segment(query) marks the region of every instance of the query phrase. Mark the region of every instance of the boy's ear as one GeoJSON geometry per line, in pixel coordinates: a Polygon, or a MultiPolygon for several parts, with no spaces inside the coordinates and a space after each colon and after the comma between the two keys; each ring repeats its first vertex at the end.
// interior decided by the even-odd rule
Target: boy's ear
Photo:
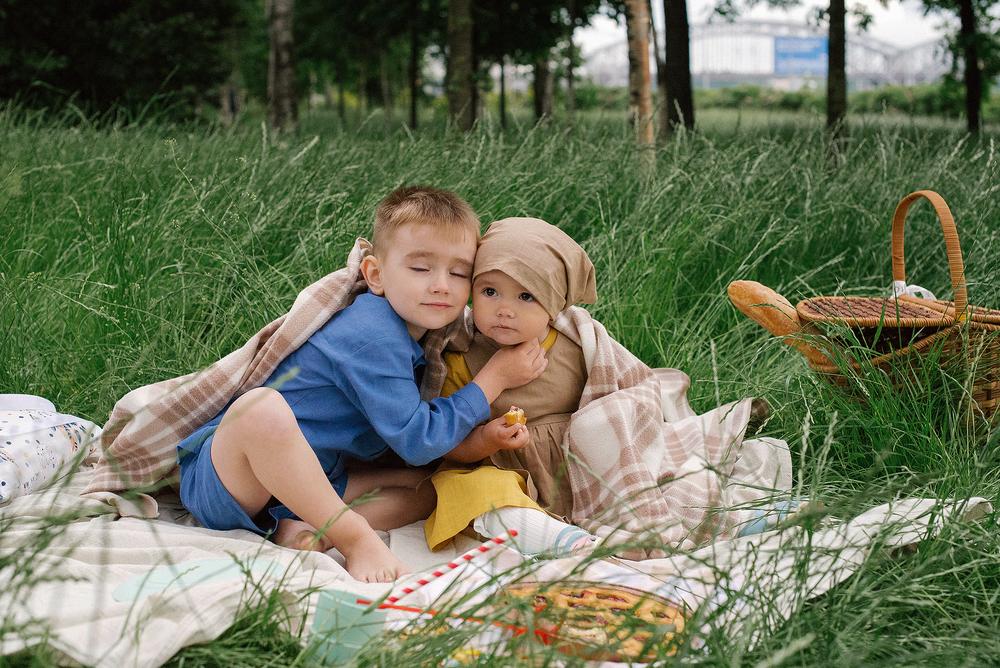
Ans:
{"type": "Polygon", "coordinates": [[[364,257],[360,266],[360,270],[372,293],[380,296],[384,294],[384,288],[382,282],[381,268],[377,257],[374,254],[364,257]]]}

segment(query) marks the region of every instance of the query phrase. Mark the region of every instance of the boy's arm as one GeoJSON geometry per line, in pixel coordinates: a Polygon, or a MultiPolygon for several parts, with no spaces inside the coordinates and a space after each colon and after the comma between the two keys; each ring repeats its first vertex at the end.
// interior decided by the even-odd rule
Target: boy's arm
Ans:
{"type": "Polygon", "coordinates": [[[333,372],[333,381],[365,417],[379,436],[410,465],[424,465],[445,455],[465,439],[476,425],[490,417],[490,404],[503,390],[529,382],[543,371],[547,362],[537,341],[497,352],[471,382],[446,398],[438,398],[428,402],[422,401],[414,376],[412,348],[394,336],[371,339],[359,347],[326,349],[333,372]]]}
{"type": "Polygon", "coordinates": [[[410,351],[390,338],[373,340],[350,355],[343,352],[331,360],[337,371],[335,382],[354,405],[364,415],[375,431],[403,460],[412,465],[424,465],[445,455],[467,436],[477,424],[488,419],[490,414],[489,403],[481,388],[475,382],[462,387],[449,397],[435,399],[429,402],[422,401],[413,373],[413,362],[410,351]]]}

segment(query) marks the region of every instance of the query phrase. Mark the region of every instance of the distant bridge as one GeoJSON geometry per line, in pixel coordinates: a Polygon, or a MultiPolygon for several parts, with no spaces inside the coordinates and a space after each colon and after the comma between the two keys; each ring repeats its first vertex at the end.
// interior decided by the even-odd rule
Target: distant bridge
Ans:
{"type": "MultiPolygon", "coordinates": [[[[738,20],[733,22],[721,21],[692,25],[690,30],[692,78],[695,86],[708,87],[752,83],[787,89],[818,85],[825,78],[827,53],[825,29],[814,25],[770,20],[738,20]]],[[[847,74],[849,88],[864,89],[890,84],[909,85],[937,81],[949,70],[951,61],[943,42],[934,40],[913,46],[902,48],[864,34],[849,34],[847,48],[847,74]]],[[[601,85],[627,86],[627,44],[622,40],[585,54],[581,75],[601,85]]]]}

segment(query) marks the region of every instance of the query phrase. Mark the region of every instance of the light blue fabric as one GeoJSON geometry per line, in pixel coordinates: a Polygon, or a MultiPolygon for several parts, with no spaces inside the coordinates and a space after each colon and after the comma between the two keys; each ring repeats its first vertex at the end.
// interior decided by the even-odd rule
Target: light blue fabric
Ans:
{"type": "MultiPolygon", "coordinates": [[[[477,424],[489,418],[490,409],[482,390],[473,382],[448,397],[425,402],[420,399],[419,378],[426,364],[420,345],[410,336],[405,324],[383,297],[367,293],[358,296],[352,304],[336,314],[281,363],[264,385],[277,389],[291,408],[299,426],[331,481],[345,481],[345,456],[368,461],[391,449],[410,465],[425,465],[453,449],[477,424]]],[[[205,432],[219,425],[229,405],[178,445],[182,479],[196,469],[193,456],[208,440],[205,432]]]]}
{"type": "Polygon", "coordinates": [[[805,501],[796,497],[788,500],[776,501],[772,505],[754,511],[754,517],[743,526],[737,534],[738,538],[762,533],[771,530],[779,523],[784,521],[792,514],[799,510],[805,501]]]}

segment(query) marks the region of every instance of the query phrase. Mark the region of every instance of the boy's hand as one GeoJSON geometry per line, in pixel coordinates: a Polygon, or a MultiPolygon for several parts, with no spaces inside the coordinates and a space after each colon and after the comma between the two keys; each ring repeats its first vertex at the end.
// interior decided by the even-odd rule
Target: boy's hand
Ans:
{"type": "Polygon", "coordinates": [[[515,346],[502,348],[493,355],[473,381],[483,390],[489,403],[494,402],[502,391],[524,385],[541,375],[547,365],[547,357],[536,338],[515,346]]]}
{"type": "Polygon", "coordinates": [[[507,425],[504,416],[500,417],[490,421],[483,425],[482,430],[483,445],[488,452],[483,456],[488,456],[500,450],[516,450],[524,447],[531,441],[528,429],[522,424],[507,425]]]}

